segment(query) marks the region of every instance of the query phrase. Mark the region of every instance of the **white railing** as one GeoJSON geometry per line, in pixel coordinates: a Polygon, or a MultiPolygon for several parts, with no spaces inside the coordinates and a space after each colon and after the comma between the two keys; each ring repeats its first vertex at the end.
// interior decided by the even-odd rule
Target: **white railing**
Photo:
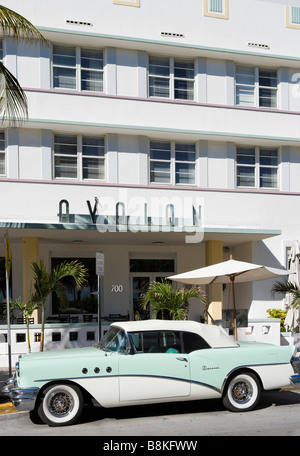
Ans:
{"type": "MultiPolygon", "coordinates": [[[[91,322],[89,323],[73,323],[69,324],[59,323],[45,324],[45,332],[44,351],[91,346],[98,342],[98,322],[91,322]]],[[[25,325],[16,324],[18,325],[11,325],[11,356],[12,368],[18,360],[19,355],[28,353],[27,329],[25,325]]],[[[0,325],[0,369],[7,368],[9,364],[8,355],[7,330],[7,325],[0,325]]],[[[41,324],[30,324],[29,329],[29,336],[31,352],[38,352],[40,349],[40,342],[41,324]]],[[[101,323],[101,330],[102,336],[108,330],[109,326],[108,322],[101,323]]]]}

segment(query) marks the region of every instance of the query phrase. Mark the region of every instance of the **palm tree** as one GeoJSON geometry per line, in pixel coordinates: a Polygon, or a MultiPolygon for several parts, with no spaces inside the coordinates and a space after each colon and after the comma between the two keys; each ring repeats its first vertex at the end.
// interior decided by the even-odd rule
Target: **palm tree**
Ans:
{"type": "Polygon", "coordinates": [[[183,320],[187,318],[189,303],[189,299],[193,297],[198,298],[207,310],[207,305],[206,298],[201,289],[195,287],[188,289],[183,288],[181,289],[174,288],[171,283],[167,281],[157,282],[153,281],[150,285],[146,293],[139,298],[142,307],[145,309],[149,308],[155,318],[160,314],[162,319],[165,319],[165,314],[170,316],[173,320],[183,320]]]}
{"type": "Polygon", "coordinates": [[[56,294],[60,300],[65,301],[66,299],[66,290],[61,280],[65,277],[71,276],[75,281],[77,288],[81,288],[86,282],[87,269],[80,263],[75,260],[68,263],[64,262],[57,266],[49,273],[48,273],[44,264],[40,259],[39,263],[32,262],[32,267],[34,274],[33,280],[34,280],[33,286],[35,291],[32,297],[32,301],[40,305],[42,309],[41,316],[42,319],[41,324],[41,332],[40,351],[43,351],[44,347],[45,302],[48,296],[52,293],[56,293],[56,294]]]}
{"type": "MultiPolygon", "coordinates": [[[[17,121],[21,121],[27,118],[28,112],[26,95],[17,80],[0,61],[0,114],[2,117],[2,121],[7,118],[10,120],[11,124],[15,124],[17,121]]],[[[37,42],[37,41],[48,44],[44,37],[42,35],[29,21],[19,14],[0,4],[0,29],[4,36],[12,37],[19,41],[37,42]]]]}
{"type": "Polygon", "coordinates": [[[11,309],[18,309],[22,312],[22,316],[26,319],[27,336],[28,352],[31,352],[30,338],[29,335],[29,323],[33,313],[37,308],[38,304],[30,300],[28,301],[22,301],[20,297],[19,299],[15,300],[17,301],[10,300],[11,309]]]}

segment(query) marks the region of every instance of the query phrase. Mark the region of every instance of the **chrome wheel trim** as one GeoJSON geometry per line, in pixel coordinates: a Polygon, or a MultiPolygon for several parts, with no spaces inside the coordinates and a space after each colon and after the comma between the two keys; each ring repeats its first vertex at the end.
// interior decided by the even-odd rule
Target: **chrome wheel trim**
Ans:
{"type": "Polygon", "coordinates": [[[64,417],[68,415],[72,412],[74,405],[74,401],[73,397],[69,394],[63,391],[60,392],[52,393],[49,397],[47,405],[48,405],[48,409],[51,414],[56,417],[64,417]]]}
{"type": "Polygon", "coordinates": [[[240,410],[251,408],[254,403],[256,402],[259,395],[259,388],[255,379],[250,375],[244,374],[240,374],[233,378],[230,382],[228,386],[228,390],[227,395],[229,401],[235,409],[240,410]]]}
{"type": "Polygon", "coordinates": [[[239,404],[243,404],[247,403],[252,399],[253,393],[253,389],[252,384],[242,379],[234,383],[231,387],[231,396],[234,402],[238,403],[239,404]]]}

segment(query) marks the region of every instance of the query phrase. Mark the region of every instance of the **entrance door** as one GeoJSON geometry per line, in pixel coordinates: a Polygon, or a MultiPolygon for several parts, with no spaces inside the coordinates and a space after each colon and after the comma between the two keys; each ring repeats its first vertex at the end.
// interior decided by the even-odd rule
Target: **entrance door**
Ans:
{"type": "Polygon", "coordinates": [[[151,282],[156,281],[158,282],[167,277],[175,273],[175,263],[174,259],[161,259],[150,258],[146,259],[130,259],[130,271],[132,315],[134,320],[139,319],[147,319],[150,317],[149,312],[143,310],[139,303],[139,297],[147,291],[151,282]]]}

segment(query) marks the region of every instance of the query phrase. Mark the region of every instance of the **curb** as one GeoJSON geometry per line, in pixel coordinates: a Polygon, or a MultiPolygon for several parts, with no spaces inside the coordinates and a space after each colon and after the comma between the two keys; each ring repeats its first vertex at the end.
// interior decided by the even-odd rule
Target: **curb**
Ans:
{"type": "Polygon", "coordinates": [[[6,402],[8,403],[0,404],[0,415],[11,413],[19,413],[18,411],[11,402],[6,402]]]}

